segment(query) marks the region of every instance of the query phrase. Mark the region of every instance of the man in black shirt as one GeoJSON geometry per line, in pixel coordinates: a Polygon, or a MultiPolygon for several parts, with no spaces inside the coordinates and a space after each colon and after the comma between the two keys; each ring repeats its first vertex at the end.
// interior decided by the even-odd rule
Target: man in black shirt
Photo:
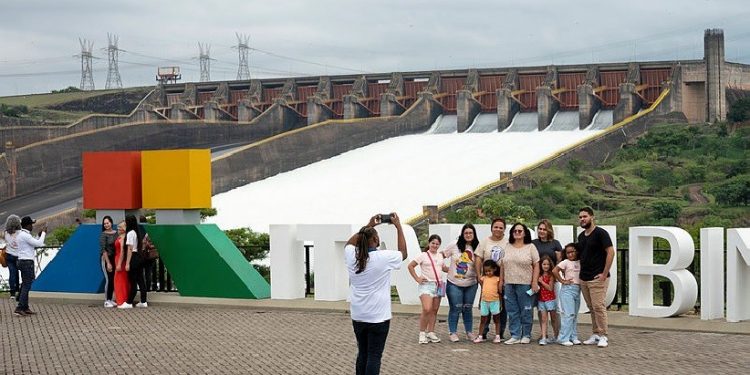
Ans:
{"type": "Polygon", "coordinates": [[[581,290],[586,303],[591,313],[593,335],[583,343],[587,345],[596,344],[600,347],[608,347],[607,328],[607,307],[605,303],[605,298],[608,287],[609,272],[615,253],[610,235],[605,230],[596,226],[593,211],[590,207],[584,207],[579,212],[579,224],[585,231],[579,234],[578,239],[580,250],[580,270],[581,290]]]}

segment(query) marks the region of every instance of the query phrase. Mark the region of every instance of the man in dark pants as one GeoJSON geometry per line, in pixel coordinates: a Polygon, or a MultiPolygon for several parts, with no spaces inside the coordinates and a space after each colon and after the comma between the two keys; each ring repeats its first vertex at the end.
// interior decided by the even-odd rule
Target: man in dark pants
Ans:
{"type": "Polygon", "coordinates": [[[28,295],[35,277],[35,266],[34,261],[36,253],[35,248],[44,246],[44,241],[46,233],[46,227],[43,227],[40,233],[39,239],[32,237],[31,232],[35,221],[28,216],[21,218],[21,224],[22,230],[18,232],[16,239],[18,247],[18,256],[17,265],[21,275],[22,282],[18,299],[17,307],[13,313],[17,316],[23,316],[36,314],[29,307],[28,295]]]}

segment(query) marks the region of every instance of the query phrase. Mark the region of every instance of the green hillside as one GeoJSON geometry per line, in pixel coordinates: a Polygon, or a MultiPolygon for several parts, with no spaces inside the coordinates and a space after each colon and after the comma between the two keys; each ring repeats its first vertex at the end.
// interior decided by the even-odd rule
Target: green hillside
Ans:
{"type": "Polygon", "coordinates": [[[118,114],[122,115],[130,113],[145,96],[151,91],[154,87],[137,87],[112,90],[104,90],[82,91],[74,88],[70,88],[47,94],[36,94],[0,97],[0,107],[2,107],[2,114],[9,120],[18,119],[31,121],[35,123],[54,124],[68,124],[90,114],[118,114]]]}
{"type": "MultiPolygon", "coordinates": [[[[623,228],[642,225],[679,226],[688,230],[696,238],[700,228],[712,226],[731,227],[750,227],[750,128],[742,127],[730,132],[726,124],[712,125],[680,125],[670,124],[656,126],[633,144],[626,145],[602,166],[594,168],[579,160],[571,160],[566,168],[531,171],[524,179],[530,181],[531,188],[483,197],[477,203],[448,214],[448,222],[487,222],[491,217],[499,216],[535,224],[539,218],[548,218],[557,224],[576,224],[578,209],[584,206],[593,206],[599,223],[613,225],[623,228]]],[[[627,231],[618,231],[619,240],[627,240],[627,231]]]]}

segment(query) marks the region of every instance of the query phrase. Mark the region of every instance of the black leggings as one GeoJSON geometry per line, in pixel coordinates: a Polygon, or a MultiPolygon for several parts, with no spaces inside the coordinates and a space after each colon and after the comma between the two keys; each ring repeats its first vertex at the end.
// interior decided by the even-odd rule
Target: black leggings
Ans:
{"type": "Polygon", "coordinates": [[[147,302],[147,291],[143,269],[143,260],[138,252],[134,252],[131,256],[130,265],[128,273],[128,277],[130,285],[130,291],[127,302],[133,304],[137,290],[140,288],[141,303],[147,302]]]}
{"type": "Polygon", "coordinates": [[[106,301],[110,301],[113,299],[114,285],[115,263],[115,259],[114,255],[112,256],[108,256],[112,269],[109,273],[106,268],[106,263],[102,260],[102,270],[106,277],[105,282],[106,301]]]}

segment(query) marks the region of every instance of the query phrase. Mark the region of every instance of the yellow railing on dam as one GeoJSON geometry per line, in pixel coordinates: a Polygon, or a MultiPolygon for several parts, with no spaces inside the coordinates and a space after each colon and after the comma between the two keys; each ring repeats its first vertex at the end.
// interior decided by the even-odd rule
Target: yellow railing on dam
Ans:
{"type": "MultiPolygon", "coordinates": [[[[621,129],[635,120],[640,118],[652,112],[664,99],[668,95],[670,90],[667,87],[660,95],[654,103],[648,108],[626,118],[620,122],[606,129],[599,133],[586,138],[546,158],[521,168],[512,172],[511,176],[503,178],[481,186],[465,194],[438,205],[438,212],[458,203],[478,196],[502,185],[506,184],[515,178],[523,175],[563,155],[568,152],[588,143],[621,129]]],[[[428,214],[423,213],[407,219],[407,223],[413,225],[427,218],[428,214]]]]}

